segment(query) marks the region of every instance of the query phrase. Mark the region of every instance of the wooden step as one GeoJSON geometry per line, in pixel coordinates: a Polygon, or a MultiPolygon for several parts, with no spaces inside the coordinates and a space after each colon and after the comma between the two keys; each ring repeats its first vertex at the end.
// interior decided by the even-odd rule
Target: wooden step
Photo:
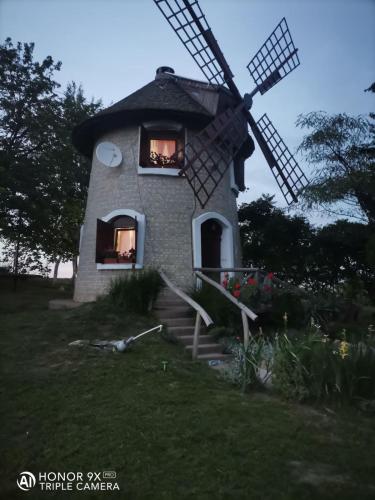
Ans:
{"type": "Polygon", "coordinates": [[[177,307],[191,307],[185,302],[181,300],[157,300],[154,305],[154,309],[167,309],[177,307]]]}
{"type": "Polygon", "coordinates": [[[164,289],[159,293],[158,298],[158,299],[167,300],[172,300],[177,299],[182,300],[180,297],[169,289],[164,289]]]}
{"type": "Polygon", "coordinates": [[[168,332],[177,337],[181,336],[179,335],[185,335],[183,336],[189,335],[193,335],[194,333],[194,326],[174,326],[168,328],[168,332]]]}
{"type": "Polygon", "coordinates": [[[167,309],[160,309],[154,312],[158,313],[157,314],[160,320],[162,321],[167,318],[167,319],[172,318],[179,318],[183,317],[184,318],[192,314],[192,311],[190,307],[186,306],[182,307],[175,307],[167,309]]]}
{"type": "Polygon", "coordinates": [[[195,322],[195,318],[192,316],[188,317],[176,318],[165,318],[164,317],[163,322],[167,327],[182,326],[194,326],[195,322]]]}
{"type": "MultiPolygon", "coordinates": [[[[200,343],[198,347],[198,355],[207,353],[205,354],[215,355],[218,351],[219,347],[218,344],[214,343],[200,343]]],[[[188,345],[184,348],[190,352],[192,352],[193,348],[193,345],[188,345]]]]}
{"type": "Polygon", "coordinates": [[[210,353],[198,354],[197,359],[200,360],[206,360],[204,361],[213,360],[221,360],[230,359],[231,357],[231,355],[225,354],[218,352],[214,352],[210,353]]]}
{"type": "MultiPolygon", "coordinates": [[[[185,345],[193,345],[194,337],[194,335],[180,335],[176,338],[185,345]]],[[[204,343],[205,344],[210,343],[211,340],[212,342],[212,337],[209,335],[200,335],[199,340],[200,343],[204,343]]]]}

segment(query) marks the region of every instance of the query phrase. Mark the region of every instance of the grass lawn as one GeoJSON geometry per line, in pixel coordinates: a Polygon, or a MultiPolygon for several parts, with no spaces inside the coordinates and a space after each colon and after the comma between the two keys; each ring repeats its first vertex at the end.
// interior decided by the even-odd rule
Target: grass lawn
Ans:
{"type": "Polygon", "coordinates": [[[1,407],[1,498],[60,498],[183,499],[299,499],[319,498],[362,499],[375,497],[375,425],[373,419],[348,410],[334,411],[286,403],[273,396],[262,394],[245,395],[218,378],[217,372],[200,363],[193,363],[180,347],[166,342],[158,336],[148,337],[134,346],[132,352],[120,354],[68,347],[69,342],[76,339],[117,338],[130,335],[157,324],[154,318],[134,318],[97,311],[90,305],[67,311],[48,311],[48,299],[68,297],[69,293],[42,281],[25,281],[14,294],[7,279],[0,279],[0,335],[2,362],[1,407]],[[35,488],[25,494],[16,487],[17,474],[26,470],[36,474],[41,471],[76,472],[115,470],[121,492],[68,492],[62,493],[42,492],[35,488]],[[163,361],[168,361],[167,370],[163,370],[163,361]]]}

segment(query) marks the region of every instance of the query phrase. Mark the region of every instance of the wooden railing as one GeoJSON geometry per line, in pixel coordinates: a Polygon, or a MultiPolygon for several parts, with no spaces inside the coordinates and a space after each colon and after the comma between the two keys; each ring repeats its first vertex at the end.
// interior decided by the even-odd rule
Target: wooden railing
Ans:
{"type": "Polygon", "coordinates": [[[203,307],[196,302],[189,296],[173,284],[168,278],[163,271],[159,270],[159,273],[165,284],[177,295],[181,298],[188,304],[196,311],[196,317],[195,321],[194,334],[192,356],[193,360],[197,358],[199,342],[201,324],[202,318],[207,327],[214,323],[213,321],[206,311],[203,308],[203,307]]]}
{"type": "MultiPolygon", "coordinates": [[[[222,285],[208,277],[198,270],[194,270],[196,277],[204,281],[209,284],[215,288],[230,301],[234,304],[240,309],[241,313],[242,320],[244,341],[244,346],[246,350],[248,345],[248,344],[251,333],[249,328],[248,319],[249,318],[253,321],[257,320],[257,315],[227,291],[222,285]]],[[[205,271],[229,272],[246,271],[250,271],[250,268],[222,268],[200,268],[205,271]]],[[[252,271],[256,271],[255,269],[251,269],[252,271]]]]}

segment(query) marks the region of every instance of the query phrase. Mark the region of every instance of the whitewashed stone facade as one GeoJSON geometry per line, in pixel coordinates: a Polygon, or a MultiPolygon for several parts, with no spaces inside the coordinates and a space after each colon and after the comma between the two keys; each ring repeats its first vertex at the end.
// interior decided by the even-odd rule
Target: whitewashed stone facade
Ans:
{"type": "MultiPolygon", "coordinates": [[[[192,287],[194,254],[193,243],[193,221],[202,214],[210,212],[218,214],[226,220],[232,233],[232,265],[240,265],[241,261],[236,199],[236,193],[231,187],[232,180],[229,169],[204,209],[200,207],[185,177],[149,174],[139,175],[139,126],[134,125],[110,132],[101,137],[98,141],[109,141],[119,146],[124,159],[118,168],[105,168],[93,154],[93,159],[84,225],[82,229],[78,273],[75,290],[74,299],[81,302],[92,301],[106,292],[112,278],[125,275],[134,271],[126,269],[109,269],[99,265],[95,261],[97,219],[103,219],[115,210],[129,209],[145,215],[145,231],[143,267],[162,268],[177,285],[186,290],[192,287]]],[[[187,131],[187,141],[191,132],[187,131]]]]}

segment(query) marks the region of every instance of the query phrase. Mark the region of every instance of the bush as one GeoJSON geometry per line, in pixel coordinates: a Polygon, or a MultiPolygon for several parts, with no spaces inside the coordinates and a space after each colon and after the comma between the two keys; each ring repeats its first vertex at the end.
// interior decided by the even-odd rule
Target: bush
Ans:
{"type": "Polygon", "coordinates": [[[222,339],[226,339],[228,338],[235,337],[235,331],[231,328],[230,328],[223,326],[215,326],[217,327],[210,328],[208,332],[212,337],[214,341],[218,342],[222,339]]]}
{"type": "Polygon", "coordinates": [[[239,309],[233,304],[217,290],[210,285],[202,282],[202,287],[194,291],[190,294],[193,299],[204,308],[211,317],[216,326],[222,326],[234,331],[242,331],[241,315],[239,309]]]}
{"type": "Polygon", "coordinates": [[[283,326],[285,313],[287,313],[287,317],[288,325],[294,328],[298,328],[305,327],[309,319],[307,308],[301,298],[300,294],[292,291],[282,290],[274,290],[272,294],[271,307],[268,319],[271,325],[279,328],[283,326]]]}
{"type": "Polygon", "coordinates": [[[151,309],[162,287],[162,281],[159,274],[156,270],[150,269],[139,272],[134,272],[126,277],[120,277],[112,280],[106,300],[116,307],[131,313],[142,314],[147,314],[151,309]]]}
{"type": "Polygon", "coordinates": [[[363,400],[373,400],[375,396],[375,351],[372,339],[368,336],[366,341],[360,341],[356,343],[350,343],[345,340],[331,340],[326,336],[311,334],[302,338],[291,340],[286,334],[276,339],[272,380],[274,386],[287,398],[299,401],[310,400],[333,400],[352,403],[363,400]]]}

